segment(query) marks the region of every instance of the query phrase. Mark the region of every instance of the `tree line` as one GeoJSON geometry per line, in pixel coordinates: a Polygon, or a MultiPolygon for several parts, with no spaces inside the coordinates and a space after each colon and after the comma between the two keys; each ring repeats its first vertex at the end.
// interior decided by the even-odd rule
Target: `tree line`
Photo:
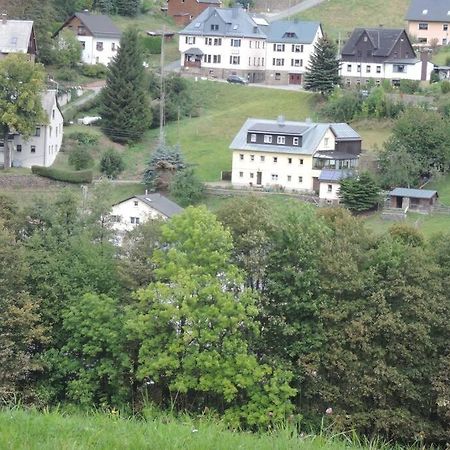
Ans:
{"type": "Polygon", "coordinates": [[[450,236],[447,231],[426,241],[418,231],[405,225],[393,225],[387,234],[375,235],[344,209],[315,209],[294,201],[277,206],[273,201],[255,197],[233,198],[222,205],[215,215],[204,207],[190,207],[167,222],[149,221],[127,235],[121,247],[114,247],[109,220],[109,186],[101,184],[83,200],[66,190],[52,201],[36,201],[22,210],[7,197],[1,196],[0,221],[0,299],[2,318],[0,325],[0,395],[3,401],[20,398],[23,403],[43,407],[70,403],[81,408],[117,408],[137,414],[146,402],[195,414],[208,412],[222,418],[229,426],[250,429],[267,428],[288,420],[306,430],[319,429],[325,415],[336,431],[352,430],[367,436],[379,435],[398,441],[444,445],[449,433],[450,313],[450,236]]]}

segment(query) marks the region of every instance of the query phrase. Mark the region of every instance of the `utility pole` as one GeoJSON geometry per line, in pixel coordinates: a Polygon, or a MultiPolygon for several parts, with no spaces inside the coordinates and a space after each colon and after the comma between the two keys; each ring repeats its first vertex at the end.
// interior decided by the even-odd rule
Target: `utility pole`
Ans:
{"type": "Polygon", "coordinates": [[[164,48],[165,35],[166,29],[164,24],[163,28],[161,40],[160,71],[160,122],[159,139],[159,143],[162,148],[165,142],[164,130],[165,114],[165,96],[164,73],[164,59],[165,61],[164,48]]]}

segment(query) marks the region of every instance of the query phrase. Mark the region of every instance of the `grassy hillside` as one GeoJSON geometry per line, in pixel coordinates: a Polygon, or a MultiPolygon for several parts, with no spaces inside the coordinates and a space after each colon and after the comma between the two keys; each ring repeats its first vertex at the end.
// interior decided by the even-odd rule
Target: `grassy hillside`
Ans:
{"type": "Polygon", "coordinates": [[[374,27],[383,24],[384,27],[394,27],[403,28],[405,25],[404,17],[409,4],[409,0],[328,0],[318,6],[302,13],[297,17],[303,20],[313,20],[320,21],[324,28],[325,32],[337,39],[339,31],[342,39],[346,38],[347,32],[351,32],[355,27],[374,27]]]}
{"type": "Polygon", "coordinates": [[[259,450],[292,449],[313,450],[319,449],[332,450],[343,450],[347,448],[356,448],[338,441],[317,437],[298,438],[285,431],[270,435],[260,435],[245,433],[233,433],[216,424],[203,422],[193,422],[188,418],[182,421],[161,418],[140,422],[133,420],[125,420],[103,414],[97,414],[89,416],[63,416],[57,413],[47,413],[43,414],[18,410],[7,410],[0,413],[0,448],[6,450],[39,450],[72,449],[81,450],[94,449],[115,450],[143,450],[147,449],[156,450],[209,450],[234,449],[259,450]]]}

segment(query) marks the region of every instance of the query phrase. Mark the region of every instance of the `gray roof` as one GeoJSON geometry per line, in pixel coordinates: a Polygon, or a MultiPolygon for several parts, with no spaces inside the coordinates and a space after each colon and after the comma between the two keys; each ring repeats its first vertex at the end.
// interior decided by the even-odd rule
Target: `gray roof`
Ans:
{"type": "Polygon", "coordinates": [[[386,63],[401,64],[410,65],[414,65],[421,61],[417,58],[409,58],[407,59],[390,59],[385,61],[386,63]]]}
{"type": "Polygon", "coordinates": [[[390,192],[389,195],[392,196],[396,196],[413,198],[430,199],[436,195],[437,195],[437,191],[433,190],[418,189],[402,188],[396,188],[390,192]]]}
{"type": "Polygon", "coordinates": [[[15,20],[8,20],[4,24],[0,19],[0,53],[28,53],[29,43],[32,35],[33,25],[33,21],[15,20]]]}
{"type": "Polygon", "coordinates": [[[374,56],[381,56],[388,57],[392,51],[395,44],[404,32],[406,34],[404,29],[373,28],[355,28],[347,42],[344,46],[341,52],[342,56],[348,55],[352,56],[356,54],[356,45],[363,34],[366,32],[375,49],[372,54],[374,56]]]}
{"type": "Polygon", "coordinates": [[[263,38],[267,37],[264,32],[264,27],[259,26],[247,12],[241,8],[218,8],[208,7],[178,34],[199,35],[241,37],[263,38]],[[211,25],[217,26],[218,30],[212,30],[211,25]]]}
{"type": "Polygon", "coordinates": [[[58,34],[60,30],[66,26],[74,17],[77,17],[83,24],[92,34],[94,36],[98,38],[121,38],[121,32],[112,21],[108,16],[99,14],[92,14],[88,12],[78,12],[71,16],[54,34],[54,36],[58,34]]]}
{"type": "Polygon", "coordinates": [[[344,170],[339,170],[326,169],[322,170],[319,176],[319,181],[328,182],[337,182],[344,179],[351,177],[354,175],[354,171],[344,170]]]}
{"type": "Polygon", "coordinates": [[[165,216],[170,218],[176,214],[180,213],[184,210],[179,205],[158,193],[150,193],[152,194],[140,195],[134,197],[138,199],[145,203],[165,216]]]}
{"type": "Polygon", "coordinates": [[[195,55],[202,56],[204,54],[202,50],[196,47],[192,47],[190,48],[183,53],[186,53],[188,55],[195,55]]]}
{"type": "Polygon", "coordinates": [[[450,4],[449,0],[411,0],[410,6],[406,14],[406,20],[421,21],[427,21],[450,22],[450,4]]]}
{"type": "Polygon", "coordinates": [[[298,43],[311,44],[321,26],[319,22],[295,21],[280,20],[270,23],[270,24],[265,31],[268,42],[281,43],[298,43]]]}
{"type": "Polygon", "coordinates": [[[316,151],[319,144],[326,132],[331,128],[337,140],[352,140],[360,137],[350,126],[344,123],[340,124],[322,123],[287,121],[281,123],[276,120],[270,120],[249,118],[240,129],[230,145],[230,149],[235,150],[262,151],[260,152],[283,153],[305,155],[313,155],[316,151]],[[295,134],[302,137],[302,146],[291,146],[272,144],[259,144],[247,142],[247,135],[250,130],[254,131],[284,134],[295,134]],[[297,130],[297,133],[292,133],[293,130],[297,130]],[[285,131],[289,129],[290,133],[285,131]]]}
{"type": "Polygon", "coordinates": [[[41,95],[41,100],[43,108],[47,115],[49,119],[51,119],[53,108],[54,110],[55,103],[57,107],[56,96],[56,90],[46,90],[48,91],[44,91],[41,95]]]}

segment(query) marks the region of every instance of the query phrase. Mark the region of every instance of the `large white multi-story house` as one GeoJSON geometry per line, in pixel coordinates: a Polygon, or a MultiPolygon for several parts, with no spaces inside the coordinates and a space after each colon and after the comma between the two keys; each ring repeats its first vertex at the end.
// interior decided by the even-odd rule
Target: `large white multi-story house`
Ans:
{"type": "MultiPolygon", "coordinates": [[[[63,117],[58,105],[56,97],[56,90],[48,90],[42,94],[42,105],[47,117],[47,122],[36,127],[34,134],[27,138],[19,134],[10,134],[11,159],[13,167],[31,167],[32,165],[47,166],[52,165],[61,147],[63,136],[63,117]]],[[[0,144],[0,158],[4,161],[4,145],[2,141],[0,144]]]]}
{"type": "Polygon", "coordinates": [[[421,53],[418,58],[405,29],[369,28],[356,28],[341,51],[341,66],[340,73],[345,85],[364,85],[372,80],[375,84],[380,84],[382,80],[387,79],[391,81],[393,85],[399,85],[401,80],[411,80],[422,81],[429,80],[434,67],[432,63],[428,61],[428,53],[421,53]]]}
{"type": "Polygon", "coordinates": [[[209,7],[180,32],[179,48],[181,55],[181,65],[183,71],[206,76],[226,78],[230,75],[238,75],[251,82],[262,82],[284,84],[300,84],[315,43],[322,35],[321,25],[315,22],[285,21],[277,21],[270,24],[262,17],[252,16],[241,8],[213,8],[209,7]]]}
{"type": "Polygon", "coordinates": [[[108,65],[117,52],[120,41],[121,33],[108,16],[86,12],[78,12],[71,16],[57,31],[52,37],[56,37],[64,28],[74,32],[82,47],[82,62],[88,64],[101,64],[108,65]]]}
{"type": "Polygon", "coordinates": [[[304,122],[286,121],[281,117],[276,120],[268,120],[251,118],[246,121],[230,145],[232,152],[232,185],[239,187],[260,187],[302,192],[318,192],[323,201],[337,202],[340,180],[353,174],[357,168],[361,151],[361,136],[346,123],[314,123],[309,120],[304,122]]]}

